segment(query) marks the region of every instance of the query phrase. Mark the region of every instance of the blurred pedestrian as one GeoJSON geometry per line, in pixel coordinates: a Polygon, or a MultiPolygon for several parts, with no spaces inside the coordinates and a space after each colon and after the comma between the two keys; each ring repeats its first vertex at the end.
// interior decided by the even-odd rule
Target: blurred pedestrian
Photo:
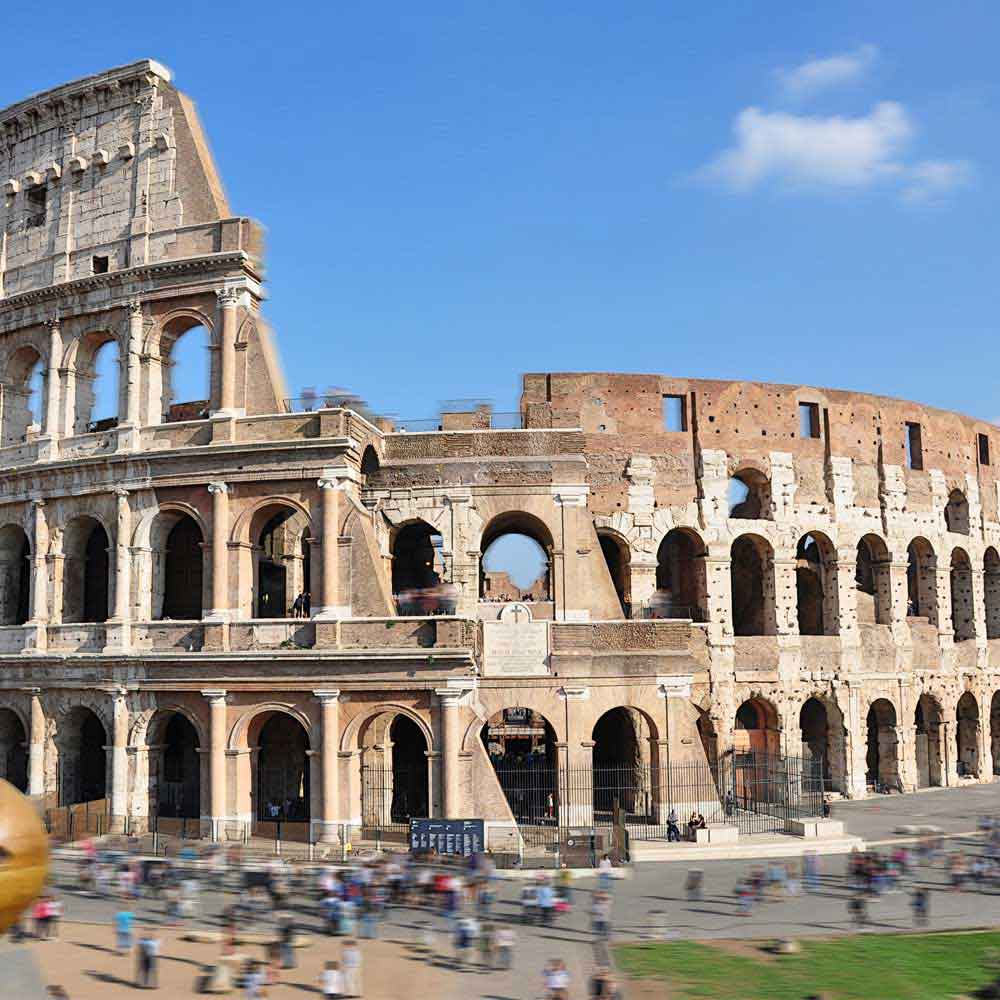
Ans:
{"type": "Polygon", "coordinates": [[[344,942],[341,955],[341,966],[344,976],[344,991],[346,997],[362,997],[362,955],[359,947],[354,940],[349,939],[344,942]]]}

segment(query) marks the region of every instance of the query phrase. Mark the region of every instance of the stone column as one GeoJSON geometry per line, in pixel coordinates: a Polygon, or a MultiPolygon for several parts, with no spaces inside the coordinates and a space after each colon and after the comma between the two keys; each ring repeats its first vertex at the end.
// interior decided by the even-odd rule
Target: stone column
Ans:
{"type": "Polygon", "coordinates": [[[54,316],[47,323],[49,331],[49,361],[46,377],[46,401],[44,425],[42,429],[43,434],[51,439],[58,437],[60,397],[60,383],[59,372],[62,354],[61,322],[58,316],[54,316]]]}
{"type": "Polygon", "coordinates": [[[40,689],[31,687],[28,691],[30,698],[30,721],[28,767],[28,794],[33,797],[43,797],[45,793],[45,781],[44,766],[46,731],[46,723],[40,697],[40,689]]]}
{"type": "Polygon", "coordinates": [[[323,619],[336,619],[342,610],[339,606],[339,570],[338,541],[339,533],[341,484],[334,476],[317,480],[321,496],[321,583],[319,601],[313,601],[313,617],[323,619]]]}
{"type": "Polygon", "coordinates": [[[225,690],[202,690],[202,695],[208,700],[210,708],[209,759],[209,809],[212,839],[218,841],[223,839],[223,826],[228,815],[226,777],[227,709],[227,695],[225,690]]]}
{"type": "MultiPolygon", "coordinates": [[[[844,547],[837,550],[836,556],[835,577],[837,596],[836,608],[839,619],[839,634],[845,645],[856,645],[859,641],[856,574],[856,549],[844,547]]],[[[824,615],[830,610],[829,603],[824,601],[824,615]]],[[[879,599],[876,593],[875,601],[879,599]]]]}
{"type": "Polygon", "coordinates": [[[893,637],[897,644],[905,643],[908,647],[911,643],[911,637],[907,621],[908,599],[908,560],[891,560],[888,566],[891,593],[890,616],[890,624],[893,637]]]}
{"type": "Polygon", "coordinates": [[[129,714],[125,689],[120,689],[112,693],[113,703],[113,725],[112,744],[110,748],[111,777],[110,832],[119,833],[125,831],[128,812],[128,764],[127,749],[129,722],[129,714]]]}
{"type": "Polygon", "coordinates": [[[142,341],[144,329],[142,303],[138,298],[128,302],[128,321],[126,344],[126,355],[120,370],[124,381],[124,392],[125,412],[121,416],[119,427],[119,447],[134,450],[138,449],[140,442],[138,431],[141,421],[141,363],[142,341]]]}
{"type": "Polygon", "coordinates": [[[210,482],[207,487],[212,497],[212,538],[211,542],[212,564],[211,607],[207,618],[218,622],[228,620],[229,611],[228,588],[228,549],[227,544],[229,529],[229,487],[223,482],[210,482]]]}
{"type": "Polygon", "coordinates": [[[128,648],[130,644],[129,623],[131,616],[131,553],[129,544],[131,535],[131,513],[128,490],[119,487],[114,491],[116,498],[116,526],[114,546],[114,599],[112,619],[108,622],[106,630],[106,647],[120,649],[128,648]]]}
{"type": "Polygon", "coordinates": [[[233,415],[235,400],[235,346],[237,327],[237,310],[240,294],[239,289],[228,288],[217,291],[220,317],[220,357],[219,403],[218,410],[228,415],[233,415]]]}
{"type": "Polygon", "coordinates": [[[34,645],[36,649],[45,649],[47,642],[46,626],[49,618],[48,605],[48,578],[46,552],[48,545],[48,534],[45,516],[45,500],[38,499],[32,502],[31,576],[29,620],[36,630],[34,645]]]}
{"type": "Polygon", "coordinates": [[[441,719],[441,796],[442,810],[444,818],[461,818],[459,771],[459,758],[461,738],[459,722],[459,703],[464,692],[459,689],[444,688],[435,690],[438,700],[441,719]]]}
{"type": "Polygon", "coordinates": [[[321,807],[321,842],[326,843],[336,843],[338,838],[337,827],[339,820],[339,765],[338,754],[339,732],[339,690],[318,690],[313,692],[321,707],[321,763],[320,767],[322,784],[321,807]]]}

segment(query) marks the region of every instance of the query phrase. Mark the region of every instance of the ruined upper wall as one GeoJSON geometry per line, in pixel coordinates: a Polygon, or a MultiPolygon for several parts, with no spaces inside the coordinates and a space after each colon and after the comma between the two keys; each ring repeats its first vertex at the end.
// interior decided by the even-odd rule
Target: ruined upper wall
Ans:
{"type": "MultiPolygon", "coordinates": [[[[169,71],[154,61],[144,60],[55,88],[0,111],[0,297],[8,297],[42,287],[102,273],[222,250],[220,235],[198,234],[197,228],[230,218],[230,210],[193,104],[173,87],[169,71]]],[[[259,232],[242,241],[241,247],[259,255],[259,232]]]]}
{"type": "Polygon", "coordinates": [[[988,422],[894,398],[817,387],[605,373],[525,374],[521,406],[530,427],[582,427],[595,514],[611,514],[626,507],[629,483],[624,474],[629,458],[636,453],[651,456],[655,470],[655,499],[658,506],[683,504],[697,497],[696,469],[700,453],[709,449],[727,453],[731,472],[745,463],[768,470],[773,453],[791,454],[795,469],[797,502],[824,504],[829,500],[828,458],[832,456],[852,461],[855,506],[879,507],[879,483],[887,466],[904,470],[908,510],[932,508],[932,469],[943,473],[946,489],[968,489],[967,476],[978,481],[984,516],[996,521],[1000,429],[988,422]],[[684,397],[686,425],[683,431],[665,430],[662,398],[669,395],[684,397]],[[907,422],[920,425],[923,470],[906,468],[907,422]],[[799,403],[815,403],[819,420],[819,437],[799,436],[799,403]],[[990,464],[979,463],[979,434],[988,440],[990,464]]]}

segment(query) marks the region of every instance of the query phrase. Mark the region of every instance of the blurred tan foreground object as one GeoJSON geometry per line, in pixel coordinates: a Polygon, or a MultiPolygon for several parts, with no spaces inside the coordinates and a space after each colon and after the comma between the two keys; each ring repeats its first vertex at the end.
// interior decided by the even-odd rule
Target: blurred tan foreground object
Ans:
{"type": "Polygon", "coordinates": [[[41,892],[46,876],[48,861],[48,841],[45,829],[30,800],[6,781],[0,779],[0,933],[5,932],[18,918],[21,913],[41,892]]]}

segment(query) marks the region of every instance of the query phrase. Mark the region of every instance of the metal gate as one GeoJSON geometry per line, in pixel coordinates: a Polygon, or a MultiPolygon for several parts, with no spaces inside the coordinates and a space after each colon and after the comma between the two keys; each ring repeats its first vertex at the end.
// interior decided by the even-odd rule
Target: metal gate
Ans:
{"type": "Polygon", "coordinates": [[[562,806],[567,800],[564,776],[566,772],[549,765],[526,762],[522,764],[502,765],[495,767],[495,773],[517,824],[522,839],[524,854],[542,862],[547,858],[554,862],[558,846],[560,826],[568,824],[562,806]]]}
{"type": "Polygon", "coordinates": [[[361,767],[361,840],[388,841],[403,844],[409,841],[409,822],[411,818],[423,818],[427,816],[426,799],[426,774],[424,770],[366,764],[361,767]],[[421,789],[416,786],[422,777],[424,786],[422,798],[421,789]]]}
{"type": "Polygon", "coordinates": [[[821,816],[823,805],[823,766],[821,757],[791,757],[755,751],[729,751],[719,763],[720,784],[726,821],[739,827],[740,833],[751,834],[781,831],[785,829],[789,820],[821,816]]]}

